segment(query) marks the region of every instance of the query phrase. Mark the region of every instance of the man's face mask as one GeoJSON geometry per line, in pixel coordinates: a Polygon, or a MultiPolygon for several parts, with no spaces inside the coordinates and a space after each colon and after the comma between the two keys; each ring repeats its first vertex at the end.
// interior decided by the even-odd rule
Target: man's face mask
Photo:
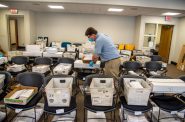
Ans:
{"type": "Polygon", "coordinates": [[[95,40],[92,38],[88,38],[88,41],[93,42],[95,40]]]}

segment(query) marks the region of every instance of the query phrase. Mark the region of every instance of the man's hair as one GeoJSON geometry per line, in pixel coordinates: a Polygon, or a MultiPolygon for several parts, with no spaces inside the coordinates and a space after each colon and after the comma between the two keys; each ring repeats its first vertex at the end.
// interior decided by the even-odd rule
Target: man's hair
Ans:
{"type": "Polygon", "coordinates": [[[85,33],[86,36],[94,34],[97,34],[99,32],[97,30],[92,27],[91,27],[87,28],[87,29],[85,33]]]}

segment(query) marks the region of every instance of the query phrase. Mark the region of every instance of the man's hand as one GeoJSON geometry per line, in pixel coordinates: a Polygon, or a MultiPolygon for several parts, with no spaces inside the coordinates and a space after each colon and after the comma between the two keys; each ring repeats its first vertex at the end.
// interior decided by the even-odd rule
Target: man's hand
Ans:
{"type": "Polygon", "coordinates": [[[99,58],[99,56],[95,55],[93,55],[92,58],[93,62],[96,62],[99,58]]]}

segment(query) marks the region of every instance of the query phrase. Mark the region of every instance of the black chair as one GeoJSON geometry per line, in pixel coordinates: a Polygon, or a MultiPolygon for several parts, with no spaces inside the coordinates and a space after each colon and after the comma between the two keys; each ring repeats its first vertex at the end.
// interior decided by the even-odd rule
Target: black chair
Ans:
{"type": "MultiPolygon", "coordinates": [[[[34,96],[33,97],[26,105],[19,105],[9,104],[5,104],[6,112],[6,120],[7,118],[7,114],[8,116],[7,109],[8,108],[15,110],[18,109],[22,109],[22,111],[28,110],[30,109],[34,109],[35,117],[29,117],[27,118],[32,118],[36,120],[36,106],[38,102],[39,102],[42,97],[42,93],[44,80],[44,76],[42,74],[34,72],[24,72],[26,73],[21,73],[17,75],[16,79],[20,85],[26,86],[37,87],[38,89],[38,93],[34,96]]],[[[18,116],[21,117],[28,117],[26,116],[18,116]]],[[[14,116],[10,121],[15,117],[16,116],[14,116]]]]}
{"type": "Polygon", "coordinates": [[[75,45],[77,47],[81,46],[83,44],[79,43],[73,43],[73,45],[75,45]]]}
{"type": "MultiPolygon", "coordinates": [[[[179,95],[178,94],[178,98],[184,102],[185,105],[185,92],[183,93],[179,95]]],[[[185,82],[185,75],[183,75],[178,78],[182,80],[185,82]]]]}
{"type": "MultiPolygon", "coordinates": [[[[175,110],[175,112],[179,112],[185,109],[185,104],[180,100],[178,98],[176,94],[172,95],[164,94],[160,95],[156,95],[154,94],[150,99],[159,107],[159,111],[157,120],[158,122],[163,119],[175,118],[179,118],[177,117],[166,117],[160,118],[161,109],[162,110],[166,112],[173,113],[175,110]]],[[[172,78],[165,76],[163,77],[162,75],[161,77],[159,76],[154,76],[151,78],[167,79],[165,80],[170,79],[172,78]]],[[[185,117],[185,112],[184,115],[185,117]]],[[[185,119],[184,117],[183,119],[185,119]]]]}
{"type": "Polygon", "coordinates": [[[163,69],[162,67],[162,63],[161,62],[151,61],[150,62],[146,62],[145,65],[144,69],[145,67],[145,74],[147,77],[154,76],[162,76],[166,75],[167,69],[163,69]]]}
{"type": "MultiPolygon", "coordinates": [[[[53,115],[65,115],[77,110],[76,97],[76,92],[74,92],[76,88],[76,81],[74,77],[73,76],[65,75],[57,75],[53,76],[48,76],[45,81],[45,85],[43,86],[46,86],[52,78],[65,78],[63,77],[70,78],[68,77],[73,78],[73,87],[72,89],[73,93],[71,97],[70,106],[68,107],[64,106],[66,107],[52,107],[48,105],[48,103],[47,98],[45,93],[44,96],[44,102],[45,100],[44,109],[44,120],[49,120],[47,119],[50,114],[53,115]],[[59,113],[55,112],[60,109],[63,109],[63,112],[59,113]]],[[[77,111],[76,114],[75,118],[72,118],[70,116],[71,120],[72,122],[72,119],[75,119],[77,122],[77,111]]],[[[66,121],[69,120],[67,121],[71,121],[68,119],[66,121]]],[[[64,121],[66,120],[62,120],[64,121]]]]}
{"type": "MultiPolygon", "coordinates": [[[[125,119],[124,116],[125,118],[124,111],[125,110],[131,112],[131,113],[140,112],[140,114],[142,114],[148,112],[152,110],[152,103],[151,105],[150,101],[148,101],[148,105],[146,106],[129,105],[128,105],[126,100],[125,97],[126,96],[120,96],[120,99],[121,105],[123,108],[123,114],[122,112],[123,119],[125,119]]],[[[124,78],[134,78],[146,80],[146,78],[140,76],[130,75],[125,75],[121,77],[120,78],[120,87],[121,85],[123,92],[124,90],[124,78]]],[[[152,115],[151,118],[152,120],[152,115]]],[[[121,121],[123,121],[122,119],[121,121]]]]}
{"type": "Polygon", "coordinates": [[[23,70],[18,72],[10,72],[10,74],[14,77],[18,75],[16,74],[22,73],[27,71],[28,69],[29,58],[24,56],[14,56],[16,57],[12,57],[11,61],[13,64],[24,65],[25,65],[26,69],[23,70]]]}
{"type": "Polygon", "coordinates": [[[3,85],[2,89],[0,89],[1,90],[0,95],[0,101],[4,99],[3,98],[7,95],[7,91],[8,85],[11,80],[11,74],[8,72],[4,71],[0,71],[0,74],[5,75],[4,83],[4,87],[3,85]]]}
{"type": "Polygon", "coordinates": [[[39,57],[35,58],[34,66],[35,65],[49,65],[50,67],[50,71],[45,72],[44,75],[46,76],[50,74],[52,70],[52,68],[53,60],[51,58],[47,57],[39,57]]]}
{"type": "Polygon", "coordinates": [[[121,74],[126,75],[128,75],[130,70],[131,71],[132,71],[136,73],[135,75],[142,75],[142,73],[143,73],[141,69],[142,67],[141,63],[140,63],[136,61],[128,61],[124,62],[122,66],[123,70],[122,72],[124,72],[121,74]]]}
{"type": "Polygon", "coordinates": [[[162,61],[162,57],[158,55],[152,55],[151,57],[150,55],[151,61],[162,61]]]}
{"type": "Polygon", "coordinates": [[[74,66],[74,62],[75,60],[71,58],[66,58],[62,57],[64,58],[59,58],[58,61],[58,63],[67,63],[72,64],[72,68],[74,66]]]}
{"type": "MultiPolygon", "coordinates": [[[[84,92],[83,90],[84,98],[84,122],[86,121],[86,110],[88,110],[92,112],[96,112],[99,111],[104,112],[106,113],[111,112],[111,119],[107,118],[107,120],[115,121],[115,115],[116,103],[113,99],[113,103],[112,106],[96,106],[92,105],[91,99],[91,95],[87,93],[90,91],[88,90],[84,90],[87,89],[89,87],[93,78],[113,78],[111,77],[106,75],[98,74],[91,74],[93,75],[88,75],[85,79],[85,81],[83,85],[84,92]],[[112,111],[114,114],[113,120],[112,117],[112,111]]],[[[90,119],[103,119],[101,118],[87,118],[90,119]]]]}

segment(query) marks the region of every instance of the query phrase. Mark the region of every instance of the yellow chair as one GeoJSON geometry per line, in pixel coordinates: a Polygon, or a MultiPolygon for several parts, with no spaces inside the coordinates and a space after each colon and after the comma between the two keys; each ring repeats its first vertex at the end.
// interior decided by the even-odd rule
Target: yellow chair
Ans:
{"type": "Polygon", "coordinates": [[[124,44],[119,44],[118,49],[120,50],[124,50],[124,44]]]}
{"type": "Polygon", "coordinates": [[[133,51],[135,47],[133,44],[125,44],[125,50],[128,50],[133,51]]]}

